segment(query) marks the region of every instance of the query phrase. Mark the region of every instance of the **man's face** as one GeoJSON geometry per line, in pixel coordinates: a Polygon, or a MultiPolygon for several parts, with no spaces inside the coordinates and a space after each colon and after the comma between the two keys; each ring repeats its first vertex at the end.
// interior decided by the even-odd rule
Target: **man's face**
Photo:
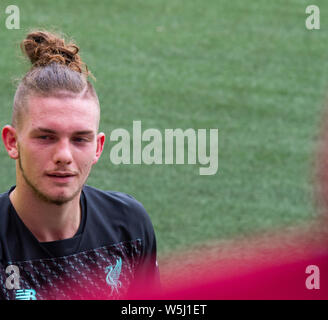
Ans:
{"type": "Polygon", "coordinates": [[[97,134],[99,118],[99,110],[95,101],[91,99],[84,99],[68,97],[63,98],[51,97],[30,96],[28,100],[28,108],[17,134],[18,160],[17,171],[18,183],[35,193],[42,200],[59,205],[71,200],[79,194],[90,172],[92,165],[96,163],[100,156],[104,142],[104,134],[97,134]]]}

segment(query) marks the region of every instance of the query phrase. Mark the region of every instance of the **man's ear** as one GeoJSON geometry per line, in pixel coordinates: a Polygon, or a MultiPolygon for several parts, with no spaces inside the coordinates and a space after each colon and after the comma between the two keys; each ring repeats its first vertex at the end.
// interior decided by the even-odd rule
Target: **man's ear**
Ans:
{"type": "Polygon", "coordinates": [[[97,138],[97,145],[96,154],[94,158],[93,164],[97,163],[102,153],[104,147],[105,139],[105,134],[101,132],[101,133],[98,134],[96,140],[97,138]]]}
{"type": "Polygon", "coordinates": [[[3,127],[2,132],[2,139],[9,156],[13,159],[15,160],[18,159],[19,155],[18,149],[17,138],[17,132],[15,128],[9,125],[7,125],[3,127]]]}

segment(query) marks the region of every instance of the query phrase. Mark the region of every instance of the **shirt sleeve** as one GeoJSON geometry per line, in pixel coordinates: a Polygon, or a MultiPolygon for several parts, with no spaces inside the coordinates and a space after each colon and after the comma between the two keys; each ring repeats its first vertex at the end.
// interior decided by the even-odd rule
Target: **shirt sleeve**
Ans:
{"type": "Polygon", "coordinates": [[[131,289],[132,294],[142,298],[150,298],[158,294],[161,290],[160,276],[159,269],[157,261],[157,245],[155,233],[153,225],[149,216],[142,204],[136,200],[136,206],[135,210],[138,211],[139,221],[142,232],[142,250],[140,258],[136,272],[135,282],[131,289]]]}

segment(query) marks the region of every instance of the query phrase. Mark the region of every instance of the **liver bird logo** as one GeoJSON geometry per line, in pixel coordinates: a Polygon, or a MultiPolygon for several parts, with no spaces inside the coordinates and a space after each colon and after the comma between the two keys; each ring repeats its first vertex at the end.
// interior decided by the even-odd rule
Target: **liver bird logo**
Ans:
{"type": "Polygon", "coordinates": [[[121,273],[122,265],[122,260],[123,259],[120,258],[116,259],[116,263],[114,267],[112,266],[114,265],[110,265],[105,269],[107,274],[106,278],[106,282],[111,288],[111,294],[112,296],[114,292],[117,293],[118,293],[118,289],[121,288],[122,284],[120,280],[119,279],[121,273]]]}

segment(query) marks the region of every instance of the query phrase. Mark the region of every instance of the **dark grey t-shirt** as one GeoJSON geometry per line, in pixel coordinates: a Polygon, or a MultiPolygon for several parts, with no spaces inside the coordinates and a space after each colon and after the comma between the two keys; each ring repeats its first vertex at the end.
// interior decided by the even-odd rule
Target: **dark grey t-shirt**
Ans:
{"type": "Polygon", "coordinates": [[[104,191],[88,186],[84,186],[80,198],[82,217],[78,231],[73,238],[49,242],[39,242],[24,224],[16,212],[9,199],[9,194],[15,187],[0,196],[0,299],[114,299],[123,298],[138,285],[145,290],[149,287],[153,288],[159,285],[159,275],[156,260],[156,241],[153,227],[149,217],[142,205],[132,197],[121,192],[104,191]]]}

